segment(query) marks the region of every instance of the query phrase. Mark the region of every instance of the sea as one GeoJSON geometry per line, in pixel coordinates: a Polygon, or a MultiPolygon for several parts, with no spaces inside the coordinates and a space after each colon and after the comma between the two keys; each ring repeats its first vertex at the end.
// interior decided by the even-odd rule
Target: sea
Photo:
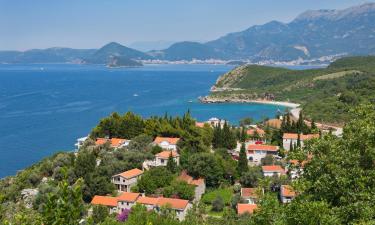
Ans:
{"type": "MultiPolygon", "coordinates": [[[[132,111],[146,118],[155,115],[181,115],[189,110],[198,121],[206,121],[212,117],[226,119],[232,124],[238,124],[239,120],[246,117],[250,117],[256,120],[274,117],[278,111],[284,111],[285,107],[272,105],[256,104],[203,104],[198,101],[197,97],[206,95],[219,76],[232,69],[231,65],[148,65],[138,68],[107,68],[101,65],[45,64],[19,64],[15,65],[3,64],[0,68],[0,178],[14,174],[38,161],[59,151],[72,151],[77,138],[88,135],[93,127],[104,117],[113,112],[124,113],[128,111],[132,111]]],[[[295,69],[304,69],[300,67],[295,69]]]]}

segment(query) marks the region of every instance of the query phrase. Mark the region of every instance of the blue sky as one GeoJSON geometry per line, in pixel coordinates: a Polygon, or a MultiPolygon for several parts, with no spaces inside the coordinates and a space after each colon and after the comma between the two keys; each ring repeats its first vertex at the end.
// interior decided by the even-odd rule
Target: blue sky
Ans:
{"type": "Polygon", "coordinates": [[[202,41],[215,39],[230,32],[241,31],[253,25],[261,24],[274,20],[288,22],[302,12],[309,9],[340,9],[370,1],[353,0],[235,0],[104,0],[0,0],[0,50],[22,50],[34,48],[44,48],[54,46],[80,48],[97,48],[111,41],[115,41],[126,45],[138,41],[153,41],[164,40],[171,41],[194,40],[202,41]]]}

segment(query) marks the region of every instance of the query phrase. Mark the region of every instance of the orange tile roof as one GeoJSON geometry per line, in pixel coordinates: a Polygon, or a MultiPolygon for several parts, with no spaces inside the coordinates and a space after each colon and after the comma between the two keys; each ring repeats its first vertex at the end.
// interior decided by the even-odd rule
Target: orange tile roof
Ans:
{"type": "MultiPolygon", "coordinates": [[[[303,135],[305,134],[300,134],[300,140],[307,140],[315,138],[319,138],[319,134],[311,134],[303,135]]],[[[298,139],[298,134],[296,133],[284,133],[283,135],[283,139],[298,139]]]]}
{"type": "Polygon", "coordinates": [[[158,201],[158,198],[148,197],[139,197],[136,202],[140,204],[152,205],[156,205],[158,201]]]}
{"type": "Polygon", "coordinates": [[[266,145],[248,145],[247,150],[251,150],[251,151],[255,150],[270,151],[276,151],[278,150],[278,146],[266,145]]]}
{"type": "Polygon", "coordinates": [[[177,143],[180,139],[181,138],[176,138],[164,137],[156,137],[154,141],[154,143],[159,144],[165,141],[169,143],[170,144],[175,144],[173,145],[177,144],[177,143]]]}
{"type": "Polygon", "coordinates": [[[256,208],[257,210],[257,205],[255,204],[237,204],[237,208],[238,214],[239,215],[246,213],[250,213],[251,214],[253,213],[256,208]]]}
{"type": "Polygon", "coordinates": [[[156,153],[156,157],[164,159],[168,159],[171,153],[172,152],[172,157],[176,157],[180,155],[175,151],[161,151],[163,152],[161,152],[157,154],[156,153]]]}
{"type": "Polygon", "coordinates": [[[90,203],[96,205],[101,205],[114,207],[117,206],[117,197],[103,196],[101,196],[95,195],[90,203]]]}
{"type": "Polygon", "coordinates": [[[267,120],[265,123],[269,126],[276,128],[280,128],[282,123],[283,122],[279,119],[269,119],[271,120],[267,120]]]}
{"type": "Polygon", "coordinates": [[[251,136],[255,134],[255,130],[259,135],[260,137],[261,135],[261,137],[265,135],[265,131],[263,129],[257,128],[251,128],[253,129],[249,129],[246,131],[247,135],[251,135],[251,136]]]}
{"type": "Polygon", "coordinates": [[[139,193],[124,192],[116,198],[118,199],[116,200],[120,201],[131,202],[135,202],[140,195],[140,193],[139,193]]]}
{"type": "Polygon", "coordinates": [[[158,199],[157,204],[160,207],[165,206],[169,207],[173,209],[184,210],[187,206],[189,202],[188,200],[178,199],[170,198],[166,198],[162,197],[158,199]]]}
{"type": "Polygon", "coordinates": [[[257,198],[257,192],[256,194],[257,189],[255,188],[241,188],[241,196],[244,197],[250,197],[257,198]]]}
{"type": "Polygon", "coordinates": [[[204,122],[196,122],[195,125],[197,127],[203,128],[205,124],[204,122]]]}
{"type": "Polygon", "coordinates": [[[295,191],[293,189],[290,185],[282,185],[281,188],[281,195],[285,197],[295,197],[296,195],[295,191]]]}
{"type": "Polygon", "coordinates": [[[265,171],[270,172],[274,171],[277,172],[284,172],[284,170],[281,166],[277,165],[271,165],[267,166],[262,166],[262,169],[265,173],[265,171]]]}
{"type": "Polygon", "coordinates": [[[97,138],[95,144],[98,145],[102,145],[108,142],[112,143],[111,144],[111,147],[115,147],[115,148],[120,146],[126,141],[127,141],[126,139],[116,138],[109,139],[105,138],[97,138]]]}
{"type": "Polygon", "coordinates": [[[121,176],[127,179],[134,178],[132,177],[138,176],[144,173],[143,172],[143,171],[137,168],[133,169],[132,169],[116,175],[114,176],[121,176]]]}
{"type": "Polygon", "coordinates": [[[185,169],[184,172],[183,170],[177,179],[182,180],[188,183],[189,184],[193,185],[198,186],[202,184],[204,184],[205,180],[203,178],[195,179],[189,175],[187,173],[185,169]]]}

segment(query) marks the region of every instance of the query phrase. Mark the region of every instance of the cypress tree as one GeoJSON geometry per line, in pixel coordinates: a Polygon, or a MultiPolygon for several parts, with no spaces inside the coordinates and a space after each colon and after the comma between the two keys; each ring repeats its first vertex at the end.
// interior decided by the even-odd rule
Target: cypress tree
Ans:
{"type": "Polygon", "coordinates": [[[177,169],[177,164],[174,159],[172,153],[172,151],[171,151],[169,156],[166,168],[172,173],[176,173],[177,169]]]}
{"type": "Polygon", "coordinates": [[[245,145],[246,144],[242,143],[239,155],[239,158],[237,167],[237,171],[240,176],[248,171],[248,160],[247,158],[245,145]]]}
{"type": "Polygon", "coordinates": [[[298,132],[297,143],[297,147],[301,147],[300,135],[298,132]]]}
{"type": "Polygon", "coordinates": [[[290,145],[290,146],[289,149],[290,147],[289,151],[292,152],[293,150],[293,142],[291,140],[290,145]]]}

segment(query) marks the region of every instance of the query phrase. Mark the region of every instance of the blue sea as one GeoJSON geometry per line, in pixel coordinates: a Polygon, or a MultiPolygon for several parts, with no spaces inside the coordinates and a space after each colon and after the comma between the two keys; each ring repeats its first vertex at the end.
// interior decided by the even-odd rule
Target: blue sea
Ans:
{"type": "Polygon", "coordinates": [[[38,65],[0,65],[0,178],[9,175],[13,175],[18,171],[58,151],[69,151],[74,149],[74,144],[77,138],[87,135],[100,119],[115,111],[122,113],[129,111],[133,111],[145,117],[153,115],[181,115],[189,109],[194,117],[201,122],[213,117],[217,117],[229,120],[232,124],[237,124],[240,119],[246,117],[251,117],[258,120],[268,117],[274,117],[277,111],[286,109],[278,106],[255,104],[202,104],[197,101],[197,97],[207,95],[210,88],[219,76],[233,68],[232,66],[218,65],[150,65],[140,68],[128,68],[110,69],[103,66],[92,65],[48,64],[38,65]]]}

